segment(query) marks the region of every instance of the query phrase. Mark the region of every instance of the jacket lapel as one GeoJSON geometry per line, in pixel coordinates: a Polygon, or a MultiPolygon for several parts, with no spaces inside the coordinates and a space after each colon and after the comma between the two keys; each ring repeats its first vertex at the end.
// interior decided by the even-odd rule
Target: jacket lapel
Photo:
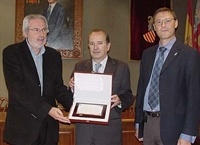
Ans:
{"type": "Polygon", "coordinates": [[[181,48],[177,41],[176,41],[172,47],[164,63],[162,68],[161,73],[172,63],[179,54],[181,49],[181,48]]]}
{"type": "Polygon", "coordinates": [[[145,62],[141,62],[145,64],[145,68],[146,74],[148,74],[147,78],[148,78],[149,81],[151,75],[154,63],[156,55],[156,50],[157,52],[158,45],[157,45],[152,48],[154,49],[149,49],[150,52],[147,53],[145,57],[146,57],[145,62]]]}
{"type": "Polygon", "coordinates": [[[56,5],[54,7],[50,16],[49,21],[51,21],[51,18],[55,18],[56,14],[57,15],[59,7],[58,8],[58,3],[56,3],[56,5]]]}
{"type": "Polygon", "coordinates": [[[84,72],[89,73],[91,73],[93,69],[92,66],[92,60],[90,59],[88,59],[84,65],[84,72]]]}
{"type": "Polygon", "coordinates": [[[39,79],[36,67],[32,56],[26,41],[25,39],[22,43],[21,51],[22,57],[23,62],[24,60],[23,65],[24,63],[24,69],[25,67],[27,71],[23,73],[29,73],[30,75],[33,79],[33,80],[37,80],[39,83],[39,79]]]}
{"type": "Polygon", "coordinates": [[[108,58],[104,72],[106,74],[113,74],[117,67],[117,64],[115,60],[110,58],[108,55],[108,58]]]}

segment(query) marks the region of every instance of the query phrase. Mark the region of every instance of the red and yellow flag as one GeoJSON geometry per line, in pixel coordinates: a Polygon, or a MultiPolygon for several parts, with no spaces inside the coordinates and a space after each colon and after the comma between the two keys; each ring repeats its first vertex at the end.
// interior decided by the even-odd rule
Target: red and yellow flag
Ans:
{"type": "Polygon", "coordinates": [[[185,39],[185,44],[190,45],[188,46],[194,47],[194,40],[193,25],[194,27],[193,18],[193,11],[192,4],[192,0],[188,0],[187,3],[187,11],[186,24],[185,33],[185,37],[184,41],[185,39]]]}

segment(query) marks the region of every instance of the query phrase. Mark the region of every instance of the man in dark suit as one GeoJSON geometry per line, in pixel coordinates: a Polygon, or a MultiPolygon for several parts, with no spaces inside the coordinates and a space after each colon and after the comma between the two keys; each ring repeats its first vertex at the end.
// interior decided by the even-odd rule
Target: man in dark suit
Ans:
{"type": "Polygon", "coordinates": [[[177,40],[175,36],[175,30],[178,26],[178,20],[173,10],[164,7],[159,9],[155,12],[153,18],[154,22],[153,27],[160,39],[159,44],[149,48],[144,51],[141,61],[140,72],[136,102],[135,120],[136,130],[136,137],[141,141],[143,140],[144,145],[191,145],[198,133],[200,104],[200,55],[197,50],[186,45],[177,40]],[[162,61],[161,69],[158,74],[158,69],[157,64],[161,64],[162,61]]]}
{"type": "Polygon", "coordinates": [[[48,0],[49,5],[44,9],[43,14],[46,18],[48,22],[49,34],[48,32],[47,41],[47,45],[55,49],[64,49],[68,48],[69,49],[73,47],[72,44],[73,44],[72,39],[69,38],[69,34],[71,30],[69,29],[67,29],[67,20],[65,7],[58,3],[57,0],[48,0]]]}
{"type": "Polygon", "coordinates": [[[44,46],[48,30],[47,22],[44,16],[40,15],[27,15],[23,21],[23,34],[26,39],[23,42],[7,46],[3,51],[3,68],[4,74],[9,96],[9,101],[4,133],[4,141],[5,141],[12,145],[57,145],[59,133],[59,121],[66,123],[70,123],[67,117],[64,116],[61,110],[56,107],[57,105],[56,100],[60,102],[68,111],[71,106],[73,98],[71,93],[63,83],[62,74],[62,62],[60,53],[52,48],[44,46]]]}
{"type": "Polygon", "coordinates": [[[100,63],[100,67],[98,71],[99,73],[112,74],[113,78],[112,83],[112,90],[111,103],[112,101],[110,116],[109,120],[108,125],[87,124],[81,123],[76,123],[76,145],[122,145],[122,133],[121,112],[125,109],[133,105],[133,99],[130,82],[130,75],[129,68],[127,64],[121,61],[112,58],[107,55],[110,49],[111,45],[110,41],[109,36],[104,30],[98,29],[93,29],[89,35],[88,43],[91,59],[87,59],[79,62],[76,64],[73,72],[72,77],[69,82],[70,87],[73,89],[74,84],[73,79],[73,73],[76,72],[90,73],[95,70],[95,64],[100,63]]]}

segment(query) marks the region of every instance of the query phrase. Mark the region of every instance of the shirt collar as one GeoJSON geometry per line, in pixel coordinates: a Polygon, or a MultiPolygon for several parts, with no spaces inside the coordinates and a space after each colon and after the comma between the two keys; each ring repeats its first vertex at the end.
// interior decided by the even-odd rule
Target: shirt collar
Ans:
{"type": "Polygon", "coordinates": [[[51,12],[55,6],[57,2],[56,2],[52,4],[48,4],[51,5],[51,12]]]}
{"type": "MultiPolygon", "coordinates": [[[[101,66],[105,67],[108,59],[108,55],[100,62],[101,66]]],[[[92,59],[93,67],[96,63],[98,62],[96,62],[92,59]]]]}
{"type": "MultiPolygon", "coordinates": [[[[159,43],[159,47],[157,48],[163,47],[167,48],[168,51],[170,51],[172,47],[176,40],[176,37],[175,37],[164,46],[159,43]]],[[[158,50],[157,49],[157,51],[158,51],[158,50]]]]}

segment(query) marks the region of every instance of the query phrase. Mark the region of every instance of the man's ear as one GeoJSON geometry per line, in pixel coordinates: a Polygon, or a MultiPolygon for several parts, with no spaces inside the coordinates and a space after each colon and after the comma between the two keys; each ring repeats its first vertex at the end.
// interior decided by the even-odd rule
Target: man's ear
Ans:
{"type": "Polygon", "coordinates": [[[154,22],[153,25],[153,30],[156,31],[154,22]]]}
{"type": "Polygon", "coordinates": [[[176,18],[175,23],[175,28],[179,27],[178,26],[178,20],[176,18]]]}
{"type": "Polygon", "coordinates": [[[109,52],[111,48],[111,43],[109,41],[108,46],[107,52],[108,51],[109,52]]]}

